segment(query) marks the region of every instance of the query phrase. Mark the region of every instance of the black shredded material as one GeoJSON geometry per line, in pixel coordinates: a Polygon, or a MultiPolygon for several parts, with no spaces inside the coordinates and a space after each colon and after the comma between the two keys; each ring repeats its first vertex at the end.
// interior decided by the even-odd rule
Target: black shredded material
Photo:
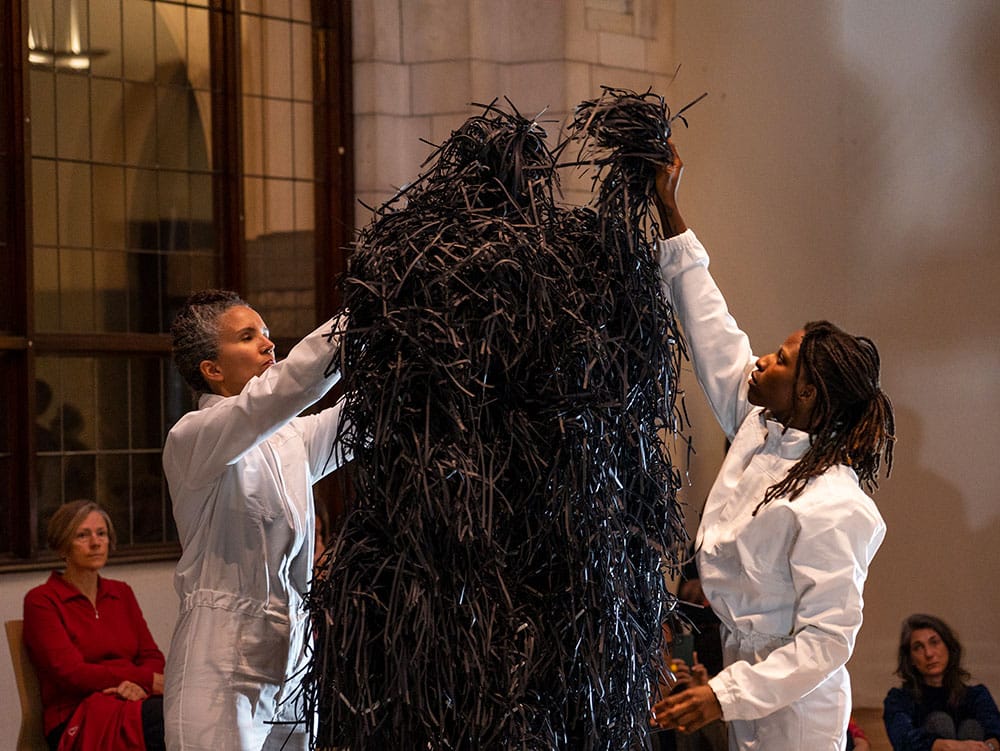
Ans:
{"type": "Polygon", "coordinates": [[[660,292],[649,234],[654,163],[669,160],[670,115],[660,98],[607,88],[601,98],[580,105],[565,141],[552,151],[539,124],[493,102],[461,126],[431,155],[421,176],[380,208],[357,241],[344,282],[344,302],[351,318],[342,349],[346,424],[339,439],[353,456],[354,501],[325,557],[307,602],[316,640],[301,697],[319,725],[313,746],[364,749],[639,749],[649,745],[648,714],[661,659],[662,625],[674,603],[664,584],[664,568],[676,565],[686,538],[675,494],[681,479],[665,448],[665,436],[681,432],[676,386],[683,346],[670,308],[660,292]],[[579,162],[597,165],[595,207],[570,209],[558,204],[557,156],[573,144],[579,162]]]}

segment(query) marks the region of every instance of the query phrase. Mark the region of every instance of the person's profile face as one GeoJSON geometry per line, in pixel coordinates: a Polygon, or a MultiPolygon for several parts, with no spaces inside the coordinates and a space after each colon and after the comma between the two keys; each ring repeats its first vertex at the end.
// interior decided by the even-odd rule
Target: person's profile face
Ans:
{"type": "Polygon", "coordinates": [[[223,312],[218,318],[219,330],[219,353],[214,360],[202,362],[202,373],[214,392],[224,396],[238,395],[251,378],[262,374],[275,363],[274,346],[265,323],[257,312],[246,306],[234,306],[223,312]]]}
{"type": "Polygon", "coordinates": [[[776,420],[786,425],[794,424],[798,405],[795,398],[795,377],[800,345],[805,333],[803,329],[792,333],[776,351],[758,358],[748,380],[748,399],[751,404],[766,408],[776,420]]]}

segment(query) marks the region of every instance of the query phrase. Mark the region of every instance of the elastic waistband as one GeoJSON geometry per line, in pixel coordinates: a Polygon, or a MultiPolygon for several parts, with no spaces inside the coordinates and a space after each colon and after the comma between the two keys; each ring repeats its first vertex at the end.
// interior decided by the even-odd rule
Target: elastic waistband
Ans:
{"type": "Polygon", "coordinates": [[[195,608],[203,607],[226,610],[248,616],[266,619],[286,624],[291,622],[288,612],[276,611],[267,607],[266,603],[233,593],[203,589],[192,591],[183,599],[180,606],[180,613],[184,614],[195,608]]]}

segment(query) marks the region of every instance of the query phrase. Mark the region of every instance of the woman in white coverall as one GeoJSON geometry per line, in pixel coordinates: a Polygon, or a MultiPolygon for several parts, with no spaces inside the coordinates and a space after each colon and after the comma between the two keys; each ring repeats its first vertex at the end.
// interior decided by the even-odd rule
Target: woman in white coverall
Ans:
{"type": "Polygon", "coordinates": [[[344,462],[344,457],[332,452],[339,421],[340,404],[314,415],[299,417],[299,413],[322,397],[340,378],[334,366],[341,335],[335,318],[300,341],[283,361],[275,363],[274,347],[262,318],[233,292],[209,290],[191,296],[172,325],[174,362],[190,386],[201,394],[197,410],[185,414],[168,433],[162,458],[183,553],[176,569],[175,585],[182,602],[165,669],[165,721],[167,749],[212,751],[307,748],[307,730],[286,700],[295,693],[309,630],[301,605],[313,571],[314,523],[312,484],[344,462]]]}
{"type": "Polygon", "coordinates": [[[881,459],[891,468],[894,423],[890,402],[879,386],[879,355],[871,340],[849,335],[827,322],[811,323],[791,335],[775,353],[755,358],[746,335],[738,328],[708,270],[708,255],[677,211],[676,192],[683,166],[676,153],[673,164],[662,167],[657,179],[657,198],[665,240],[658,244],[663,285],[685,330],[696,375],[716,416],[732,444],[706,503],[696,543],[703,590],[722,623],[724,669],[707,683],[670,696],[654,705],[652,723],[690,732],[721,716],[729,725],[730,748],[775,751],[841,751],[851,710],[851,690],[846,668],[862,619],[862,591],[870,563],[884,537],[885,527],[878,510],[860,486],[874,487],[881,459]]]}

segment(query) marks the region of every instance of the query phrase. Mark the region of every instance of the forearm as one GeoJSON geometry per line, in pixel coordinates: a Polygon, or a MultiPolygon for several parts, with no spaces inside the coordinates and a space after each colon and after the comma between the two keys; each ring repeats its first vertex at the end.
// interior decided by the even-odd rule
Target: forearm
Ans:
{"type": "Polygon", "coordinates": [[[727,435],[732,436],[748,413],[749,405],[746,401],[746,378],[754,360],[748,338],[730,314],[724,298],[708,269],[709,261],[707,253],[693,232],[689,232],[658,244],[660,270],[664,293],[674,309],[682,325],[698,380],[716,416],[727,435]]]}
{"type": "Polygon", "coordinates": [[[685,232],[688,228],[676,205],[667,206],[659,202],[657,206],[660,220],[661,230],[664,239],[668,239],[679,235],[685,232]]]}
{"type": "Polygon", "coordinates": [[[240,394],[217,401],[211,407],[186,414],[169,433],[164,448],[164,466],[170,480],[194,488],[200,487],[213,480],[255,446],[266,440],[300,413],[324,396],[339,381],[339,373],[334,367],[343,327],[343,319],[335,318],[325,323],[292,348],[288,356],[248,383],[240,394]]]}

